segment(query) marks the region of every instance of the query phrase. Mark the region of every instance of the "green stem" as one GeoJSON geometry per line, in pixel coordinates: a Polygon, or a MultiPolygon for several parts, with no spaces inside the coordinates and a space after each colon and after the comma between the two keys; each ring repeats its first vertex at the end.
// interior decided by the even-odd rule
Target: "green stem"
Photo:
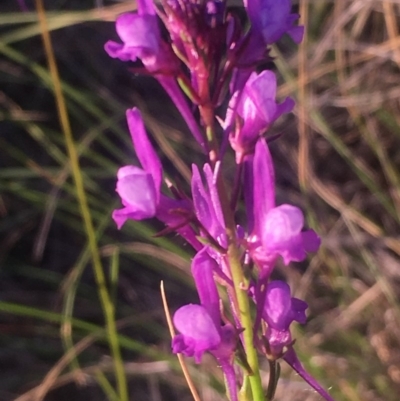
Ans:
{"type": "MultiPolygon", "coordinates": [[[[257,351],[254,346],[253,323],[251,316],[249,298],[247,293],[248,287],[248,282],[244,275],[240,259],[240,254],[236,239],[236,226],[233,213],[231,209],[225,183],[222,174],[218,174],[217,181],[217,188],[226,226],[226,231],[228,239],[228,247],[227,256],[234,285],[234,290],[238,308],[238,316],[243,330],[243,341],[248,364],[250,366],[252,373],[249,377],[250,386],[252,391],[253,401],[265,401],[259,368],[257,351]]],[[[212,155],[218,157],[219,151],[214,131],[214,115],[213,110],[201,110],[202,117],[206,124],[206,130],[210,153],[210,161],[214,166],[217,159],[213,160],[212,155]]]]}
{"type": "Polygon", "coordinates": [[[228,227],[227,228],[228,239],[229,243],[227,255],[231,273],[234,284],[234,288],[237,300],[239,317],[243,330],[243,338],[244,346],[248,363],[251,369],[252,373],[249,377],[250,385],[253,397],[253,401],[264,401],[265,399],[262,386],[259,368],[257,351],[254,346],[253,322],[251,317],[249,299],[247,293],[248,287],[248,283],[244,276],[240,260],[239,250],[235,242],[235,232],[228,227]]]}

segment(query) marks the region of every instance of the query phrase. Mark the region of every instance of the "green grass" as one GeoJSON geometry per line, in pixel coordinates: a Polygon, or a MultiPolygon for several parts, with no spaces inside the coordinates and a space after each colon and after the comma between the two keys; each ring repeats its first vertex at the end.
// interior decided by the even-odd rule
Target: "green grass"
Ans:
{"type": "MultiPolygon", "coordinates": [[[[113,209],[119,206],[114,177],[119,166],[136,163],[124,117],[125,109],[136,104],[146,107],[146,123],[158,145],[169,176],[178,177],[186,190],[189,164],[201,158],[172,105],[168,105],[160,88],[149,79],[133,75],[123,63],[108,58],[101,46],[115,34],[111,20],[134,4],[129,1],[107,6],[107,13],[95,8],[92,2],[58,2],[46,16],[60,76],[59,80],[49,71],[36,12],[20,13],[12,1],[8,10],[0,15],[0,216],[0,333],[1,399],[29,399],[31,388],[40,388],[42,400],[57,387],[78,401],[87,398],[88,388],[99,399],[115,400],[138,399],[190,399],[175,358],[170,354],[168,333],[162,310],[159,282],[163,278],[171,309],[196,299],[188,270],[192,249],[173,235],[157,238],[153,235],[163,227],[155,222],[129,222],[119,233],[110,217],[113,209]],[[72,134],[68,152],[57,112],[53,87],[59,81],[72,134]],[[86,215],[86,227],[82,219],[82,206],[86,215]]],[[[307,326],[295,329],[296,345],[303,363],[331,392],[337,401],[397,401],[400,388],[400,299],[400,124],[397,86],[400,63],[399,6],[388,1],[368,2],[319,0],[310,2],[308,12],[303,14],[309,35],[299,51],[285,39],[274,49],[275,63],[281,77],[280,97],[291,95],[299,100],[294,116],[279,121],[273,131],[286,134],[271,145],[277,172],[279,201],[290,201],[305,208],[309,224],[323,236],[323,248],[306,264],[278,269],[311,307],[307,326]]],[[[222,397],[218,369],[207,359],[203,367],[189,367],[205,401],[222,397]]],[[[283,366],[283,379],[277,391],[277,400],[316,400],[321,399],[283,366]]]]}

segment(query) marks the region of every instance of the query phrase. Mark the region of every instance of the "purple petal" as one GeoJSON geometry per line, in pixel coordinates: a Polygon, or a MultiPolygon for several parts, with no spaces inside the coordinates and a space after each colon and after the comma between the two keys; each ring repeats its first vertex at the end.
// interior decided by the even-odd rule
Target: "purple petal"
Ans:
{"type": "Polygon", "coordinates": [[[327,401],[335,401],[323,388],[304,368],[298,358],[293,348],[291,346],[283,357],[283,358],[299,375],[327,401]]]}
{"type": "Polygon", "coordinates": [[[157,208],[156,215],[157,219],[158,219],[170,227],[177,228],[174,230],[198,251],[202,249],[203,245],[198,240],[195,235],[197,235],[194,230],[189,224],[189,220],[193,213],[191,205],[185,200],[178,200],[170,198],[160,193],[160,200],[157,208]]]}
{"type": "Polygon", "coordinates": [[[107,43],[106,41],[104,48],[110,57],[119,59],[122,61],[128,61],[130,60],[135,61],[136,57],[131,54],[132,53],[126,50],[124,45],[117,43],[113,41],[108,41],[107,43]]]}
{"type": "Polygon", "coordinates": [[[214,349],[220,344],[221,338],[219,333],[212,319],[204,307],[199,305],[190,304],[184,306],[177,310],[173,317],[173,321],[176,328],[181,334],[175,337],[173,341],[173,352],[180,352],[186,355],[195,357],[196,363],[199,363],[204,352],[214,349]]]}
{"type": "Polygon", "coordinates": [[[254,215],[255,209],[254,194],[255,190],[254,181],[254,174],[253,167],[254,155],[248,155],[244,158],[243,181],[243,187],[244,199],[246,208],[247,222],[247,229],[250,234],[254,231],[254,215]]]}
{"type": "Polygon", "coordinates": [[[118,174],[118,178],[116,190],[120,196],[125,208],[118,210],[113,213],[113,217],[119,228],[121,227],[127,218],[138,220],[154,217],[156,212],[157,198],[154,183],[152,176],[136,166],[126,166],[119,169],[118,174]]]}
{"type": "Polygon", "coordinates": [[[304,34],[304,26],[295,26],[292,28],[287,32],[295,43],[298,44],[303,40],[304,34]]]}
{"type": "Polygon", "coordinates": [[[210,207],[210,200],[209,196],[206,192],[197,165],[193,164],[192,167],[192,173],[191,188],[194,207],[196,215],[198,219],[209,232],[212,228],[213,221],[212,216],[212,211],[210,207]]]}
{"type": "Polygon", "coordinates": [[[306,255],[303,244],[301,230],[304,224],[304,218],[300,209],[291,205],[284,204],[270,210],[263,218],[261,230],[263,247],[267,252],[280,254],[283,258],[286,265],[293,261],[300,261],[305,259],[306,255]]]}
{"type": "Polygon", "coordinates": [[[226,360],[219,360],[219,363],[223,371],[225,377],[226,385],[228,391],[229,397],[228,399],[231,401],[238,401],[238,395],[237,382],[235,370],[233,364],[226,360]]]}
{"type": "Polygon", "coordinates": [[[200,299],[202,306],[204,306],[208,312],[214,323],[215,327],[220,327],[220,322],[219,297],[216,285],[214,279],[214,270],[217,266],[215,261],[209,255],[206,248],[203,248],[194,258],[192,262],[191,269],[192,273],[200,299]]]}
{"type": "Polygon", "coordinates": [[[152,217],[147,211],[141,211],[135,208],[133,208],[129,206],[126,207],[122,209],[117,209],[113,211],[112,216],[113,219],[117,225],[117,226],[119,230],[128,219],[137,221],[140,220],[146,219],[152,217]]]}
{"type": "Polygon", "coordinates": [[[138,12],[140,15],[144,15],[146,14],[151,15],[155,15],[156,13],[154,4],[152,0],[137,0],[137,6],[138,12]]]}
{"type": "Polygon", "coordinates": [[[252,29],[255,34],[261,33],[266,44],[271,44],[280,39],[283,34],[289,33],[297,43],[301,40],[301,33],[300,29],[294,30],[293,24],[300,17],[296,14],[291,14],[291,0],[246,0],[245,5],[252,25],[252,29]]]}
{"type": "Polygon", "coordinates": [[[153,177],[157,200],[159,199],[159,194],[161,185],[162,173],[162,165],[155,151],[148,138],[140,112],[137,108],[127,110],[126,112],[128,124],[136,154],[144,170],[153,177]]]}
{"type": "Polygon", "coordinates": [[[285,346],[291,345],[292,339],[290,332],[290,325],[295,320],[304,324],[306,320],[305,311],[308,305],[299,299],[291,297],[291,293],[289,285],[282,281],[272,281],[267,285],[264,310],[263,311],[263,318],[268,324],[268,328],[266,334],[270,347],[271,353],[279,358],[285,346]]]}
{"type": "Polygon", "coordinates": [[[138,57],[142,58],[142,56],[146,54],[140,54],[146,51],[150,53],[156,53],[159,48],[161,39],[159,34],[157,20],[155,16],[147,15],[140,15],[136,13],[126,13],[119,16],[116,21],[116,29],[119,36],[126,48],[136,48],[138,53],[138,57]]]}
{"type": "Polygon", "coordinates": [[[265,70],[259,74],[252,73],[245,85],[244,92],[245,96],[250,98],[259,111],[263,114],[263,118],[267,121],[271,121],[275,113],[275,102],[277,86],[276,77],[272,71],[268,70],[265,70]]]}
{"type": "Polygon", "coordinates": [[[292,312],[292,304],[290,288],[288,284],[282,281],[273,281],[268,284],[265,301],[264,314],[265,319],[269,326],[277,330],[283,331],[284,330],[288,330],[291,322],[292,312]]]}
{"type": "Polygon", "coordinates": [[[200,144],[203,150],[206,148],[205,141],[202,133],[193,115],[181,90],[177,84],[175,78],[169,77],[159,76],[158,80],[168,94],[182,116],[196,141],[200,144]]]}
{"type": "Polygon", "coordinates": [[[321,244],[321,240],[319,236],[316,234],[314,230],[308,230],[301,233],[302,237],[303,245],[306,252],[317,252],[321,244]]]}
{"type": "Polygon", "coordinates": [[[254,203],[253,207],[254,221],[254,230],[257,235],[261,236],[262,232],[264,229],[264,222],[269,211],[275,207],[275,181],[274,172],[271,155],[269,151],[267,143],[264,139],[259,139],[256,146],[253,162],[253,197],[254,203]]]}
{"type": "Polygon", "coordinates": [[[255,144],[259,136],[267,130],[271,125],[282,113],[291,111],[294,106],[294,101],[289,98],[285,99],[281,104],[276,103],[276,97],[277,83],[275,74],[272,71],[266,70],[258,74],[253,72],[249,77],[241,93],[236,92],[232,97],[229,104],[230,112],[226,115],[225,127],[228,129],[236,113],[240,116],[243,122],[242,126],[236,127],[234,131],[230,133],[229,139],[238,159],[241,154],[252,153],[255,144]]]}
{"type": "Polygon", "coordinates": [[[260,134],[264,131],[268,129],[272,122],[276,113],[276,104],[275,100],[276,94],[276,81],[275,74],[270,71],[264,71],[258,75],[255,72],[251,74],[246,83],[237,105],[237,113],[244,119],[244,124],[237,136],[236,141],[239,142],[236,146],[241,145],[244,149],[252,147],[260,134]]]}
{"type": "Polygon", "coordinates": [[[116,224],[118,229],[121,229],[124,224],[129,217],[129,211],[125,210],[129,208],[125,208],[121,209],[117,209],[112,212],[112,217],[116,224]]]}
{"type": "Polygon", "coordinates": [[[156,217],[167,225],[170,226],[175,226],[183,224],[184,222],[188,222],[189,217],[191,216],[192,210],[189,202],[185,200],[181,200],[173,199],[161,194],[160,197],[160,201],[158,205],[156,217]]]}
{"type": "Polygon", "coordinates": [[[217,179],[216,175],[213,172],[209,164],[205,164],[203,168],[205,175],[207,183],[209,193],[210,207],[213,213],[213,227],[211,232],[222,246],[226,246],[226,234],[224,218],[220,202],[216,181],[217,179]]]}
{"type": "Polygon", "coordinates": [[[262,8],[264,12],[262,16],[262,32],[264,39],[267,44],[271,44],[279,40],[283,34],[290,30],[293,24],[295,18],[295,14],[290,14],[291,10],[291,0],[280,0],[278,3],[274,0],[264,0],[262,8]]]}
{"type": "Polygon", "coordinates": [[[276,114],[275,113],[274,119],[276,119],[282,115],[282,114],[291,112],[293,109],[295,105],[295,101],[292,98],[288,97],[283,101],[283,102],[277,105],[276,114]]]}
{"type": "Polygon", "coordinates": [[[147,70],[154,73],[172,75],[179,69],[179,61],[173,52],[169,43],[162,40],[155,11],[151,2],[146,0],[142,0],[139,5],[139,12],[122,14],[117,18],[116,25],[116,31],[124,44],[119,46],[114,42],[108,42],[105,47],[110,56],[115,58],[117,57],[124,61],[130,60],[135,61],[139,58],[147,70]]]}
{"type": "Polygon", "coordinates": [[[225,326],[221,327],[220,331],[221,337],[221,341],[220,345],[216,351],[212,351],[213,355],[219,360],[223,359],[227,360],[231,359],[232,356],[236,348],[238,339],[237,333],[234,327],[230,324],[226,324],[225,326]]]}
{"type": "Polygon", "coordinates": [[[308,307],[308,304],[304,301],[297,298],[293,298],[291,299],[292,303],[291,307],[292,309],[292,314],[293,320],[297,321],[298,323],[305,324],[307,319],[306,314],[305,312],[308,307]]]}
{"type": "Polygon", "coordinates": [[[268,327],[266,332],[266,336],[268,340],[269,345],[271,354],[276,357],[281,357],[283,351],[285,347],[292,343],[292,338],[291,334],[289,330],[277,330],[272,327],[268,327]]]}
{"type": "Polygon", "coordinates": [[[207,230],[222,246],[226,246],[226,234],[224,226],[222,213],[215,182],[211,168],[207,164],[204,168],[208,184],[208,191],[204,186],[197,165],[192,165],[192,195],[195,212],[197,218],[207,230]]]}

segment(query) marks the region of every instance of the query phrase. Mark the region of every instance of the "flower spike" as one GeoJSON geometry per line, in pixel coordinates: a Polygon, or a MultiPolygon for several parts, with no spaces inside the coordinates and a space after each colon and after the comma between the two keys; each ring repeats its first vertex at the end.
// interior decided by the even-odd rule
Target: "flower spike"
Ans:
{"type": "Polygon", "coordinates": [[[306,371],[296,355],[291,330],[292,322],[305,323],[307,303],[292,296],[289,284],[279,280],[271,281],[271,273],[280,259],[285,265],[304,260],[309,252],[317,252],[321,240],[313,230],[306,230],[303,212],[293,204],[276,204],[275,171],[268,143],[281,135],[268,135],[272,124],[283,114],[293,110],[294,101],[289,97],[277,102],[277,76],[268,67],[271,46],[287,33],[297,44],[303,37],[303,27],[295,26],[299,16],[291,11],[291,0],[244,0],[247,21],[223,0],[161,0],[156,6],[153,0],[138,0],[137,12],[120,15],[115,22],[119,42],[108,41],[104,48],[111,57],[139,64],[133,71],[153,76],[168,94],[210,163],[193,164],[190,188],[183,186],[175,187],[171,179],[163,179],[162,164],[145,128],[140,112],[135,108],[128,110],[126,116],[138,164],[121,167],[118,172],[116,189],[124,207],[114,211],[113,217],[119,228],[129,219],[138,220],[155,218],[167,225],[158,232],[158,237],[176,232],[194,247],[196,253],[191,263],[191,271],[200,302],[182,306],[174,312],[173,323],[177,331],[172,340],[172,351],[192,358],[199,364],[205,353],[211,354],[223,372],[229,400],[250,399],[254,401],[271,400],[279,378],[278,360],[283,359],[327,401],[334,400],[306,371]],[[259,364],[259,352],[267,358],[271,368],[267,390],[263,386],[259,364]],[[237,161],[232,164],[226,154],[230,151],[237,161]],[[245,212],[239,207],[242,198],[245,205],[245,212]]]}

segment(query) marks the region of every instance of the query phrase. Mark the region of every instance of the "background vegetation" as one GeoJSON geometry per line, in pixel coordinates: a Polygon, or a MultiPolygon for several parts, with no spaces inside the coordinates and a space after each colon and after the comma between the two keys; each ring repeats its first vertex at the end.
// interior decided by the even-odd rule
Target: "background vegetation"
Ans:
{"type": "MultiPolygon", "coordinates": [[[[130,222],[118,233],[109,213],[120,204],[114,190],[117,167],[136,162],[124,118],[126,108],[139,105],[169,173],[187,186],[190,163],[202,158],[169,99],[152,79],[131,73],[127,64],[109,58],[102,49],[106,39],[117,39],[112,22],[119,13],[135,9],[134,1],[116,2],[58,0],[46,1],[47,19],[74,141],[69,153],[65,144],[65,125],[60,124],[53,88],[57,81],[50,74],[41,36],[43,32],[33,2],[26,2],[28,11],[21,12],[17,1],[1,0],[0,12],[0,400],[87,400],[124,400],[125,379],[131,400],[191,400],[175,356],[170,355],[170,342],[158,285],[163,278],[171,310],[196,298],[188,271],[192,250],[173,235],[159,238],[152,236],[163,227],[156,222],[130,222]],[[86,199],[94,229],[82,222],[82,211],[86,199]],[[80,169],[74,162],[74,150],[79,157],[80,169]],[[80,191],[79,176],[86,192],[80,191]]],[[[327,387],[338,401],[398,401],[400,392],[400,122],[399,104],[400,90],[400,4],[394,0],[308,0],[298,5],[308,34],[298,51],[286,38],[274,49],[275,67],[282,80],[279,97],[290,95],[299,99],[295,113],[276,124],[270,134],[285,134],[271,145],[278,177],[278,202],[289,201],[302,206],[307,213],[309,224],[323,236],[323,249],[308,262],[278,269],[277,275],[288,279],[298,296],[310,303],[308,325],[296,328],[297,350],[308,369],[327,387]]],[[[218,370],[211,358],[199,367],[187,362],[204,401],[223,399],[218,370]]],[[[288,401],[320,399],[297,377],[283,368],[284,377],[278,389],[277,400],[288,401]]]]}

